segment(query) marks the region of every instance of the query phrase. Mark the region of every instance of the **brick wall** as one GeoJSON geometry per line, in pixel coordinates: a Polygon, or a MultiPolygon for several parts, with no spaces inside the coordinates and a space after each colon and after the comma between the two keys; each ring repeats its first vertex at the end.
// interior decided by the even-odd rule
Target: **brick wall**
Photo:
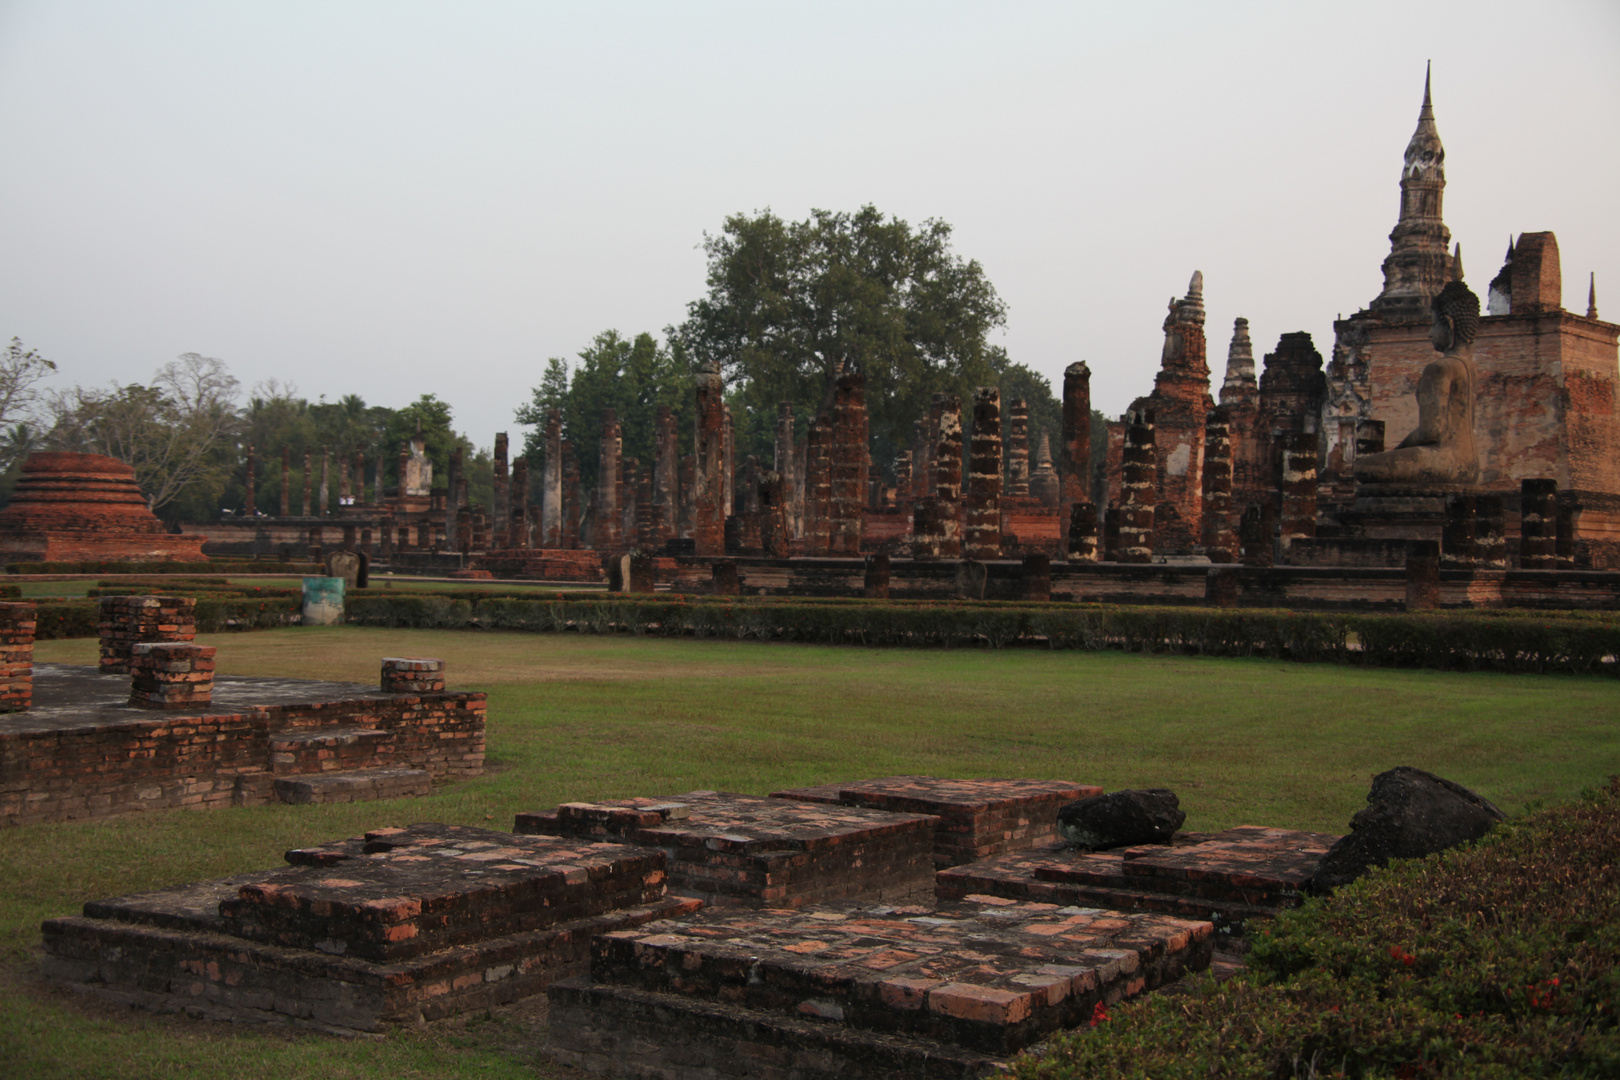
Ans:
{"type": "Polygon", "coordinates": [[[26,710],[32,702],[32,660],[35,631],[35,605],[31,602],[0,604],[0,713],[26,710]]]}

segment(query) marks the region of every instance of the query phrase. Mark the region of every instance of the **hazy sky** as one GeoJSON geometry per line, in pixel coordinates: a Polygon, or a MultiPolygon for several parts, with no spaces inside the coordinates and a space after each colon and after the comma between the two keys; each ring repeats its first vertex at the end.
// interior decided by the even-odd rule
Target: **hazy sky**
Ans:
{"type": "Polygon", "coordinates": [[[1620,3],[897,3],[114,2],[0,0],[0,340],[16,335],[58,363],[62,385],[141,381],[183,351],[223,357],[245,387],[275,377],[310,397],[350,394],[395,407],[431,391],[453,404],[458,427],[486,447],[538,380],[547,356],[572,356],[602,329],[662,332],[703,290],[702,238],[730,214],[769,208],[786,218],[871,203],[890,215],[950,222],[958,254],[979,260],[1010,309],[1002,342],[1013,358],[1055,378],[1076,358],[1091,364],[1095,405],[1114,414],[1152,387],[1167,299],[1204,271],[1211,365],[1219,381],[1234,316],[1248,316],[1258,355],[1286,331],[1308,330],[1326,354],[1333,318],[1373,299],[1396,216],[1401,155],[1418,116],[1425,60],[1433,59],[1436,119],[1447,150],[1446,215],[1477,293],[1497,271],[1510,233],[1554,229],[1562,247],[1565,307],[1585,313],[1587,272],[1596,271],[1600,313],[1620,322],[1620,3]]]}

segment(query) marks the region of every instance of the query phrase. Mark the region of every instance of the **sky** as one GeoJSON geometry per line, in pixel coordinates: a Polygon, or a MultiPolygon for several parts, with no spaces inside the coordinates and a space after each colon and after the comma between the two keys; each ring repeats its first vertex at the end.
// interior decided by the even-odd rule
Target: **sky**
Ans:
{"type": "Polygon", "coordinates": [[[0,341],[15,336],[59,365],[54,386],[142,382],[182,352],[223,358],[246,391],[271,379],[312,399],[352,394],[395,408],[431,392],[452,405],[457,427],[487,447],[539,381],[548,356],[572,357],[603,329],[661,334],[705,291],[702,243],[730,215],[768,209],[787,219],[870,204],[910,222],[949,222],[957,255],[978,261],[1009,309],[994,342],[1059,386],[1067,363],[1088,361],[1095,407],[1114,415],[1153,386],[1167,300],[1204,272],[1210,362],[1218,386],[1234,317],[1248,317],[1258,360],[1284,332],[1306,330],[1329,355],[1333,321],[1374,299],[1398,208],[1398,175],[1432,60],[1436,119],[1447,152],[1445,214],[1476,292],[1483,294],[1513,234],[1552,229],[1559,236],[1566,308],[1585,314],[1588,274],[1596,272],[1599,313],[1620,322],[1620,8],[1613,0],[1443,3],[837,3],[495,3],[0,0],[0,341]]]}

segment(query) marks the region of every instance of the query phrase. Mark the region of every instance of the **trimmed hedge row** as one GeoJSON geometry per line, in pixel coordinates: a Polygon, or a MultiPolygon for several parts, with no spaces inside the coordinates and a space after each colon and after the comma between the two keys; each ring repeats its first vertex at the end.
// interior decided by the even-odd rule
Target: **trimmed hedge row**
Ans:
{"type": "MultiPolygon", "coordinates": [[[[196,607],[197,631],[207,633],[277,627],[297,624],[302,618],[302,600],[297,598],[240,599],[236,598],[199,598],[196,607]]],[[[99,637],[99,603],[94,600],[39,600],[36,605],[36,640],[99,637]]]]}
{"type": "Polygon", "coordinates": [[[249,573],[315,575],[325,573],[320,564],[307,562],[280,562],[241,560],[237,561],[216,560],[201,562],[129,561],[86,561],[22,562],[6,564],[6,572],[14,574],[236,574],[249,573]]]}
{"type": "Polygon", "coordinates": [[[1020,1059],[1012,1071],[1019,1080],[1073,1080],[1150,1076],[1158,1080],[1307,1077],[1419,1077],[1449,1080],[1520,1077],[1620,1077],[1620,917],[1620,777],[1587,798],[1502,825],[1477,844],[1421,860],[1399,861],[1327,897],[1283,914],[1253,946],[1247,971],[1221,986],[1202,979],[1184,995],[1154,995],[1120,1007],[1088,1028],[1054,1037],[1040,1056],[1020,1059]]]}
{"type": "Polygon", "coordinates": [[[1482,616],[1471,613],[1404,614],[1306,613],[1272,610],[1048,604],[747,601],[736,602],[618,596],[521,598],[370,594],[348,597],[347,620],[358,625],[650,634],[844,644],[938,647],[1031,645],[1037,647],[1239,657],[1253,656],[1385,666],[1620,674],[1620,621],[1559,618],[1528,613],[1482,616]]]}

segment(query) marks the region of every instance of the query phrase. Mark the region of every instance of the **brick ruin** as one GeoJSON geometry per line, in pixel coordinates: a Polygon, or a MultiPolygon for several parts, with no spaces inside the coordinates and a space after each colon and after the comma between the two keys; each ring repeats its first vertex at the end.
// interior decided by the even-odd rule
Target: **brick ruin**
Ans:
{"type": "Polygon", "coordinates": [[[11,501],[0,513],[0,555],[7,561],[202,561],[206,536],[198,533],[170,534],[152,511],[136,482],[134,468],[115,458],[93,454],[62,452],[35,452],[23,462],[11,501]]]}
{"type": "Polygon", "coordinates": [[[486,702],[483,693],[444,690],[443,662],[432,658],[386,658],[382,665],[380,688],[292,679],[254,679],[216,674],[214,648],[193,642],[194,624],[175,613],[190,610],[170,597],[104,597],[101,668],[32,663],[33,604],[0,605],[0,645],[6,653],[0,704],[0,824],[15,825],[111,817],[157,809],[342,802],[425,794],[435,779],[477,776],[483,767],[486,702]],[[127,626],[143,619],[150,630],[131,642],[127,626]]]}
{"type": "Polygon", "coordinates": [[[45,974],[52,981],[118,1002],[212,1019],[282,1023],[339,1033],[379,1033],[547,993],[549,1058],[596,1072],[692,1079],[747,1075],[882,1078],[898,1075],[985,1076],[1008,1056],[1059,1030],[1088,1023],[1104,1007],[1210,966],[1215,948],[1298,901],[1317,861],[1337,837],[1252,827],[1174,836],[1170,843],[1086,854],[1054,841],[1057,808],[1101,789],[1069,782],[900,776],[786,791],[766,798],[710,791],[562,806],[517,816],[514,833],[434,823],[378,829],[348,840],[287,851],[283,868],[87,903],[81,915],[44,922],[45,974]]]}

